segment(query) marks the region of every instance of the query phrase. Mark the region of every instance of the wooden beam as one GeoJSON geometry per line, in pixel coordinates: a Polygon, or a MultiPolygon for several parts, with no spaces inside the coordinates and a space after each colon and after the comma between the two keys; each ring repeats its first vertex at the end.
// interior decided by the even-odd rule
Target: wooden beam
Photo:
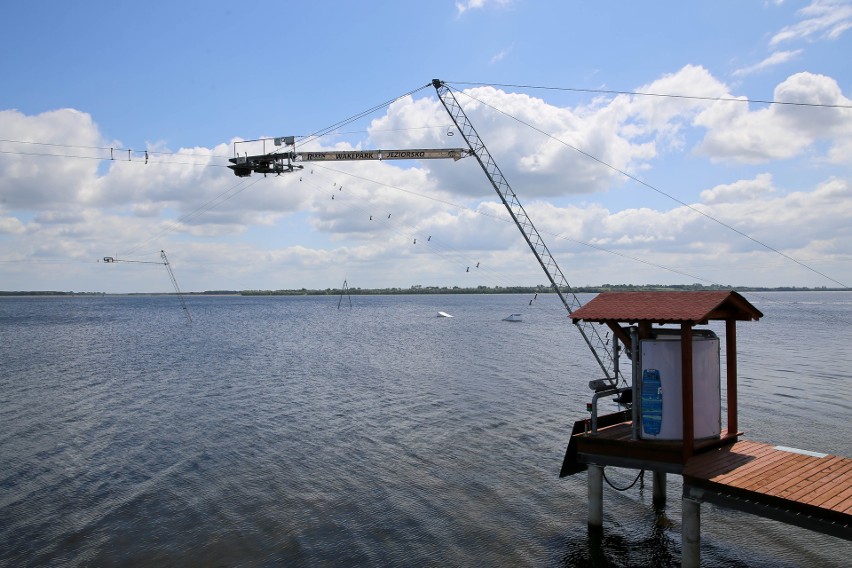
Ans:
{"type": "Polygon", "coordinates": [[[618,322],[609,320],[605,322],[608,327],[612,330],[614,334],[623,344],[628,352],[632,354],[630,335],[622,328],[618,322]]]}
{"type": "Polygon", "coordinates": [[[728,319],[726,322],[726,360],[727,382],[727,414],[728,432],[732,432],[736,433],[738,431],[737,384],[737,374],[736,323],[736,319],[728,319]]]}
{"type": "Polygon", "coordinates": [[[694,416],[693,373],[692,326],[691,322],[681,322],[682,395],[683,443],[683,457],[684,463],[694,454],[694,416]]]}

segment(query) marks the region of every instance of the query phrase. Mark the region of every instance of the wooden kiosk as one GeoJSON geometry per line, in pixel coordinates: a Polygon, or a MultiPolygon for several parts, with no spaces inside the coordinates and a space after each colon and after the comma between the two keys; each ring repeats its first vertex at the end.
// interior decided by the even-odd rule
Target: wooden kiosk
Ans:
{"type": "Polygon", "coordinates": [[[589,530],[601,530],[603,522],[603,473],[606,465],[653,471],[653,501],[665,502],[665,473],[683,475],[682,566],[700,566],[700,503],[706,501],[852,540],[852,459],[739,440],[737,413],[737,350],[736,321],[757,321],[763,314],[735,291],[697,291],[693,292],[603,292],[571,315],[574,320],[608,325],[633,362],[632,387],[598,391],[594,398],[616,394],[632,403],[629,410],[598,417],[592,404],[592,418],[576,422],[559,477],[588,470],[589,530]],[[710,330],[695,328],[711,321],[725,321],[725,370],[721,369],[718,337],[710,330]],[[724,374],[726,389],[726,428],[721,425],[721,379],[724,374]],[[665,356],[653,355],[667,366],[661,371],[650,356],[662,346],[665,356]]]}
{"type": "Polygon", "coordinates": [[[605,324],[610,328],[628,353],[639,352],[642,342],[662,337],[663,333],[680,345],[680,401],[676,401],[682,412],[682,440],[648,440],[636,435],[637,421],[641,416],[641,374],[636,366],[640,361],[633,357],[633,410],[629,420],[612,425],[612,418],[603,417],[598,420],[600,425],[609,424],[609,428],[577,438],[577,451],[583,455],[609,455],[620,458],[621,465],[643,467],[654,464],[662,471],[680,472],[687,460],[697,451],[736,441],[738,435],[737,408],[736,322],[757,320],[764,315],[738,293],[730,291],[699,291],[695,292],[604,292],[573,313],[572,319],[605,324]],[[695,400],[693,348],[696,325],[704,325],[713,320],[726,322],[725,343],[726,353],[727,429],[719,429],[719,436],[695,439],[695,406],[706,401],[695,400]],[[656,327],[663,325],[677,325],[675,329],[656,327]]]}

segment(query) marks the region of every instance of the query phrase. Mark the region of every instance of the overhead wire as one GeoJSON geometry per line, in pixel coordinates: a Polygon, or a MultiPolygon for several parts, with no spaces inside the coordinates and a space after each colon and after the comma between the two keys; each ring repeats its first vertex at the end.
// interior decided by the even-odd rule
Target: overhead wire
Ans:
{"type": "MultiPolygon", "coordinates": [[[[470,207],[424,194],[360,175],[322,165],[323,168],[343,174],[350,177],[406,193],[410,195],[447,205],[457,209],[471,212],[479,216],[488,217],[511,225],[515,222],[510,218],[496,215],[470,207]]],[[[539,230],[541,234],[549,236],[559,240],[563,240],[606,253],[611,254],[656,268],[662,269],[676,274],[693,278],[714,285],[720,284],[703,277],[649,261],[584,241],[543,230],[539,230]]]]}
{"type": "Polygon", "coordinates": [[[489,86],[493,87],[559,91],[616,95],[626,95],[652,97],[712,101],[765,104],[807,107],[852,109],[852,104],[834,104],[788,101],[782,101],[771,99],[757,99],[734,97],[717,97],[632,91],[583,88],[553,87],[534,85],[466,82],[454,81],[446,81],[446,83],[475,86],[489,86]]]}
{"type": "Polygon", "coordinates": [[[734,232],[747,239],[763,247],[836,284],[845,288],[849,288],[849,286],[793,257],[709,214],[689,204],[637,177],[549,133],[483,100],[463,91],[455,90],[455,92],[462,94],[475,101],[561,144],[596,162],[677,203],[723,227],[734,232]]]}
{"type": "MultiPolygon", "coordinates": [[[[326,166],[312,166],[327,169],[357,179],[402,192],[414,196],[450,206],[457,209],[467,211],[477,215],[494,219],[511,225],[515,222],[510,218],[493,214],[463,205],[424,194],[360,175],[326,166]]],[[[722,285],[710,279],[694,274],[649,261],[584,241],[572,238],[545,230],[539,230],[540,233],[557,239],[566,241],[653,267],[698,280],[711,285],[722,285]]]]}
{"type": "Polygon", "coordinates": [[[305,144],[324,136],[343,126],[350,124],[381,109],[389,106],[395,102],[401,99],[414,94],[430,87],[432,83],[427,84],[409,91],[403,94],[388,100],[333,124],[317,131],[300,139],[300,143],[305,144]]]}
{"type": "MultiPolygon", "coordinates": [[[[338,195],[335,201],[358,211],[370,222],[386,223],[398,237],[401,243],[409,242],[413,245],[419,244],[427,247],[433,253],[460,268],[476,265],[477,261],[470,258],[459,260],[459,251],[442,244],[442,240],[435,236],[418,231],[397,221],[399,215],[393,217],[393,211],[372,212],[359,205],[342,190],[342,186],[327,176],[323,176],[327,183],[333,183],[338,192],[331,191],[332,197],[338,195]]],[[[310,177],[321,177],[313,171],[325,169],[340,174],[347,175],[347,172],[325,167],[318,164],[302,176],[300,176],[300,182],[318,191],[329,191],[327,187],[322,186],[313,182],[310,177]]],[[[354,176],[359,179],[380,185],[387,185],[380,182],[359,176],[354,176]]]]}
{"type": "MultiPolygon", "coordinates": [[[[843,287],[848,288],[845,284],[768,245],[626,172],[506,112],[467,93],[457,91],[510,118],[548,137],[666,197],[762,246],[843,287]]],[[[794,104],[800,106],[833,106],[831,105],[815,105],[785,101],[760,101],[753,99],[731,99],[623,91],[611,91],[591,89],[580,89],[526,85],[490,84],[496,86],[621,94],[678,98],[690,98],[702,100],[729,100],[733,102],[763,102],[777,104],[794,104]]],[[[315,132],[303,138],[302,143],[314,140],[387,106],[402,98],[416,93],[429,87],[431,82],[410,91],[315,132]]],[[[160,235],[176,229],[181,223],[195,218],[242,192],[250,186],[245,187],[224,198],[236,185],[179,219],[150,239],[130,251],[131,253],[160,235]]],[[[567,238],[556,234],[556,238],[568,240],[588,247],[636,261],[644,264],[701,280],[707,282],[711,280],[588,243],[567,238]]],[[[114,148],[99,146],[89,147],[4,139],[0,141],[50,146],[88,148],[102,150],[113,150],[114,148]]],[[[108,160],[113,158],[85,156],[63,156],[56,154],[0,151],[0,153],[13,154],[55,156],[103,160],[108,160]]],[[[392,186],[388,186],[409,193],[472,211],[479,215],[488,214],[455,204],[392,186]]],[[[477,85],[489,85],[482,83],[452,82],[456,84],[477,85]]],[[[214,165],[216,164],[185,164],[189,165],[214,165]]],[[[179,155],[157,152],[164,155],[179,155]]],[[[119,149],[123,151],[133,152],[133,150],[119,149]]],[[[501,221],[512,222],[508,218],[501,221]]],[[[228,167],[223,165],[215,165],[221,167],[228,167]]]]}
{"type": "MultiPolygon", "coordinates": [[[[464,252],[441,239],[438,231],[426,231],[414,228],[398,221],[399,215],[393,217],[385,211],[380,213],[372,212],[362,207],[343,190],[343,185],[332,177],[319,174],[315,170],[325,170],[345,176],[350,173],[317,164],[300,177],[300,183],[306,184],[319,192],[330,191],[334,201],[357,210],[367,219],[381,223],[387,223],[392,233],[396,235],[401,246],[425,246],[428,252],[440,258],[450,266],[455,266],[458,271],[478,279],[475,283],[478,286],[487,285],[498,288],[503,287],[508,288],[517,287],[517,283],[509,280],[505,273],[491,269],[487,261],[474,255],[464,252]],[[326,184],[333,184],[332,189],[312,182],[313,177],[323,177],[326,184]]],[[[381,186],[388,186],[388,184],[360,176],[353,176],[360,180],[381,186]]],[[[431,199],[428,195],[416,193],[389,185],[393,189],[398,189],[425,199],[431,199]]],[[[532,300],[522,302],[528,308],[533,305],[533,300],[537,299],[537,293],[532,300]]],[[[476,211],[459,205],[463,209],[476,213],[476,211]]],[[[449,203],[436,200],[441,203],[449,203]]]]}
{"type": "Polygon", "coordinates": [[[226,159],[227,157],[208,154],[192,154],[176,152],[166,152],[150,150],[136,150],[119,147],[109,147],[63,144],[47,143],[43,142],[2,139],[1,142],[25,145],[32,145],[70,149],[85,150],[95,150],[112,153],[108,155],[95,155],[65,154],[53,152],[28,152],[17,150],[0,150],[0,154],[26,156],[53,157],[96,160],[101,161],[110,161],[120,163],[133,163],[149,165],[166,164],[187,165],[207,167],[227,167],[227,164],[204,163],[170,160],[153,160],[157,156],[173,156],[226,159]],[[134,154],[137,160],[131,159],[134,154]],[[124,157],[127,152],[128,158],[124,157]]]}
{"type": "MultiPolygon", "coordinates": [[[[130,254],[155,239],[163,235],[176,230],[181,224],[194,219],[206,212],[237,195],[257,183],[260,178],[240,189],[236,189],[246,181],[241,181],[200,206],[192,211],[180,217],[169,225],[148,239],[142,242],[125,253],[130,254]]],[[[422,86],[356,114],[307,136],[306,140],[311,141],[387,106],[400,99],[416,93],[429,87],[430,83],[422,86]]],[[[0,153],[23,155],[32,155],[91,159],[103,161],[107,160],[114,161],[114,147],[96,146],[75,146],[83,149],[94,149],[104,151],[110,150],[110,157],[102,156],[65,156],[53,153],[35,153],[4,151],[0,150],[0,153]]],[[[76,147],[71,145],[65,145],[41,142],[0,139],[0,142],[5,142],[60,147],[76,147]]],[[[145,150],[145,162],[147,165],[149,156],[154,152],[145,150]]],[[[209,164],[187,164],[196,165],[227,167],[227,165],[209,164]]],[[[133,149],[128,149],[128,159],[132,155],[133,149]]]]}
{"type": "Polygon", "coordinates": [[[182,225],[199,217],[208,211],[227,201],[263,180],[263,177],[258,177],[249,184],[245,178],[236,183],[195,209],[179,217],[157,233],[148,238],[126,252],[126,254],[130,254],[154,240],[162,236],[175,231],[182,225]]]}
{"type": "MultiPolygon", "coordinates": [[[[469,211],[477,215],[494,219],[509,224],[515,224],[510,218],[503,217],[486,212],[463,205],[431,196],[356,174],[324,165],[316,164],[311,167],[317,169],[323,169],[383,187],[403,192],[416,197],[429,200],[461,210],[469,211]]],[[[648,266],[691,278],[711,286],[727,286],[727,285],[699,275],[679,269],[667,266],[590,243],[547,231],[538,231],[544,235],[570,242],[605,253],[613,255],[648,266]]],[[[779,301],[756,292],[749,292],[755,296],[777,303],[779,301]]],[[[835,316],[825,315],[831,319],[841,323],[852,323],[835,316]]]]}

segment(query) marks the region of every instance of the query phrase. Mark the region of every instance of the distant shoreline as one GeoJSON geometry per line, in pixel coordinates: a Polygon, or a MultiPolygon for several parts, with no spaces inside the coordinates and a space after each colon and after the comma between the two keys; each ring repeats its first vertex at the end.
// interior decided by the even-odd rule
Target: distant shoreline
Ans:
{"type": "MultiPolygon", "coordinates": [[[[491,287],[486,286],[468,287],[454,287],[414,286],[407,288],[356,288],[342,289],[338,288],[314,289],[246,290],[211,290],[200,292],[182,292],[187,296],[315,296],[330,295],[337,296],[342,294],[357,295],[413,295],[446,294],[543,294],[554,293],[549,286],[529,286],[491,287]]],[[[599,286],[585,286],[571,288],[576,293],[598,293],[608,291],[686,291],[735,290],[739,292],[803,292],[826,291],[852,291],[846,288],[781,286],[777,287],[725,286],[706,286],[698,284],[684,285],[664,285],[660,284],[642,285],[612,285],[606,284],[599,286]]],[[[152,296],[177,295],[177,292],[127,293],[57,291],[0,291],[0,297],[33,296],[152,296]]]]}

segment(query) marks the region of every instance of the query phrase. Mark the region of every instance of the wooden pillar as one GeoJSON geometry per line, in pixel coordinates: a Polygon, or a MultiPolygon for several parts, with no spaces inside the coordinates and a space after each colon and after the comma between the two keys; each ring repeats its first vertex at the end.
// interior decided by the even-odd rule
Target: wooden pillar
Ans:
{"type": "Polygon", "coordinates": [[[700,568],[700,501],[689,497],[684,496],[682,502],[682,568],[700,568]]]}
{"type": "Polygon", "coordinates": [[[588,464],[588,524],[590,530],[601,530],[603,521],[603,466],[595,464],[588,464]]]}
{"type": "Polygon", "coordinates": [[[693,455],[694,447],[694,406],[693,383],[692,326],[691,322],[682,322],[681,327],[682,393],[683,446],[683,459],[684,463],[693,455]]]}
{"type": "Polygon", "coordinates": [[[665,504],[666,500],[666,473],[663,471],[653,471],[653,479],[652,500],[655,505],[661,506],[665,504]]]}
{"type": "Polygon", "coordinates": [[[729,318],[726,322],[726,349],[727,393],[727,427],[729,435],[736,435],[738,431],[737,408],[737,375],[736,330],[736,320],[729,318]]]}

